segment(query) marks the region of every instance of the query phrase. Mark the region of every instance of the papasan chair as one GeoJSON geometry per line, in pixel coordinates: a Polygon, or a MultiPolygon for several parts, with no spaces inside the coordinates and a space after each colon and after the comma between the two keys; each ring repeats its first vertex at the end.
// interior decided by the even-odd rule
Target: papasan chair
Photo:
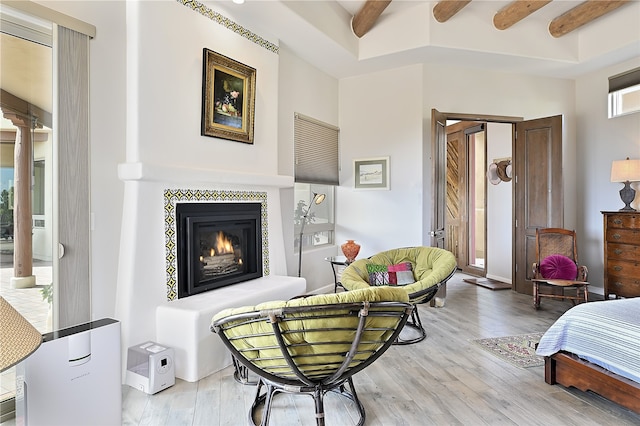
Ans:
{"type": "MultiPolygon", "coordinates": [[[[358,425],[363,425],[365,420],[365,408],[358,398],[352,379],[353,375],[364,369],[380,357],[396,339],[415,307],[409,301],[406,293],[396,288],[380,287],[346,292],[315,295],[284,301],[266,302],[258,305],[227,309],[215,315],[212,320],[211,330],[219,335],[241,368],[246,369],[258,376],[255,398],[249,413],[249,423],[254,424],[260,407],[263,407],[260,425],[268,425],[273,397],[278,393],[301,394],[312,396],[315,402],[315,419],[318,426],[325,425],[324,397],[327,392],[334,392],[353,401],[359,414],[358,425]]],[[[346,413],[333,413],[342,419],[340,424],[346,424],[350,416],[346,413]]]]}
{"type": "MultiPolygon", "coordinates": [[[[457,270],[457,263],[455,257],[450,251],[435,247],[419,246],[393,249],[376,254],[368,258],[355,261],[345,268],[341,277],[341,285],[348,291],[376,286],[396,286],[407,292],[410,301],[413,305],[429,302],[436,294],[439,288],[447,282],[457,270]]],[[[409,337],[399,337],[394,344],[410,344],[419,342],[427,337],[416,306],[406,326],[418,332],[409,337]]]]}

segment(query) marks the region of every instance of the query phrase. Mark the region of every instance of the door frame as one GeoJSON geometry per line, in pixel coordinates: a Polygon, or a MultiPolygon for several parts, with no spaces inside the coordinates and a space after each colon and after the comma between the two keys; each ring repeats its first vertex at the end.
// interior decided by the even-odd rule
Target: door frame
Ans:
{"type": "MultiPolygon", "coordinates": [[[[446,161],[442,161],[446,156],[447,137],[446,136],[446,123],[448,120],[471,121],[499,123],[504,123],[512,125],[514,135],[512,138],[512,151],[515,151],[515,125],[520,122],[524,121],[524,117],[450,112],[442,112],[432,107],[431,114],[432,166],[432,204],[434,209],[432,213],[431,234],[431,245],[441,247],[444,241],[444,223],[446,204],[444,199],[446,180],[446,161]]],[[[512,230],[514,226],[514,220],[512,214],[512,230]]],[[[515,280],[512,280],[512,289],[514,288],[515,280]]],[[[515,196],[515,185],[513,190],[515,196]]]]}
{"type": "MultiPolygon", "coordinates": [[[[521,249],[518,243],[526,247],[527,243],[519,240],[527,237],[526,232],[519,233],[521,228],[527,231],[534,227],[545,227],[562,226],[564,219],[563,215],[562,154],[563,140],[562,135],[563,115],[558,115],[525,120],[520,117],[491,116],[467,114],[445,113],[432,109],[432,148],[434,153],[433,170],[433,179],[434,194],[438,193],[438,186],[446,185],[446,162],[436,161],[435,153],[441,155],[442,148],[446,149],[447,144],[445,127],[447,120],[465,120],[510,123],[513,131],[512,144],[513,165],[516,172],[512,189],[513,194],[512,217],[512,241],[513,245],[512,260],[512,289],[525,294],[530,294],[531,282],[522,276],[529,270],[530,260],[529,250],[521,249]],[[544,166],[550,171],[542,196],[540,191],[531,193],[543,198],[548,202],[547,210],[556,213],[535,224],[529,224],[525,213],[528,206],[528,196],[522,194],[524,190],[516,191],[519,186],[525,186],[524,192],[527,192],[528,185],[534,189],[541,183],[534,179],[529,183],[529,174],[525,173],[518,183],[518,170],[527,169],[529,160],[520,145],[524,145],[523,140],[528,140],[529,131],[532,135],[532,143],[544,144],[547,155],[544,166]],[[523,204],[516,199],[518,195],[522,195],[523,204]],[[516,267],[521,263],[521,268],[516,267]]],[[[443,217],[446,205],[433,198],[434,212],[432,219],[433,229],[436,230],[436,218],[443,217]]],[[[443,226],[441,240],[445,238],[443,226]]]]}

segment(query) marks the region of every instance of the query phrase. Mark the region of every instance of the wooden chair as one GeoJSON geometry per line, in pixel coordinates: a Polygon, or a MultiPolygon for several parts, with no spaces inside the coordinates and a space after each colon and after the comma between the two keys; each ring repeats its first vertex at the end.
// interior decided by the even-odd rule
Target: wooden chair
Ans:
{"type": "Polygon", "coordinates": [[[535,309],[539,309],[541,297],[571,300],[574,304],[588,301],[587,266],[578,266],[576,235],[575,231],[559,228],[541,228],[536,230],[536,258],[532,268],[533,272],[533,304],[535,309]],[[572,260],[576,268],[576,276],[569,279],[571,277],[556,278],[551,275],[544,276],[545,269],[544,261],[554,255],[559,255],[572,260]],[[540,286],[545,286],[555,289],[550,293],[540,293],[540,286]],[[575,295],[566,295],[565,290],[569,288],[575,291],[575,295]]]}
{"type": "Polygon", "coordinates": [[[258,377],[255,399],[249,413],[249,423],[253,425],[258,408],[263,406],[261,425],[268,425],[272,400],[277,393],[303,394],[314,397],[316,425],[325,425],[325,417],[323,400],[326,392],[334,392],[353,401],[360,417],[358,425],[364,424],[365,410],[356,393],[352,379],[353,375],[370,365],[386,351],[397,337],[413,311],[413,305],[409,302],[406,292],[400,289],[379,287],[339,293],[317,295],[284,301],[268,302],[256,306],[227,309],[215,315],[212,320],[211,330],[218,334],[237,361],[258,377]]]}

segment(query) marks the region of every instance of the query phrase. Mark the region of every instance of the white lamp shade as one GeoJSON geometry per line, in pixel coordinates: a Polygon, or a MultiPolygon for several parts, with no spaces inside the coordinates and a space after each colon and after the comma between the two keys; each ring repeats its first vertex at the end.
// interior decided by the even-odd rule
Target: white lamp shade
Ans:
{"type": "Polygon", "coordinates": [[[611,182],[627,182],[625,181],[633,182],[640,181],[640,159],[627,159],[623,160],[613,161],[611,171],[611,182]]]}

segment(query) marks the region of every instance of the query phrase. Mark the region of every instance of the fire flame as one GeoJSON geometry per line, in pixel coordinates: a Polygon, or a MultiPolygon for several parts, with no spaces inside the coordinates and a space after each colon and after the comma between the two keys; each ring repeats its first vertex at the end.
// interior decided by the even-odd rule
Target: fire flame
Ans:
{"type": "Polygon", "coordinates": [[[211,256],[214,256],[216,251],[219,254],[233,253],[234,251],[231,241],[221,232],[217,232],[215,251],[215,253],[213,247],[211,250],[211,256]]]}

